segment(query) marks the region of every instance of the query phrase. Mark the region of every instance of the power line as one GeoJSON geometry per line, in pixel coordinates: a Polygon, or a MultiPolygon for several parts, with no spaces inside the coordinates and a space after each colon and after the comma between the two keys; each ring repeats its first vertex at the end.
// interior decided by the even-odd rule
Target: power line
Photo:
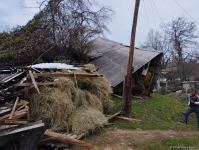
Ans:
{"type": "Polygon", "coordinates": [[[147,1],[143,1],[144,10],[146,18],[147,18],[148,26],[150,26],[151,29],[151,25],[148,13],[147,12],[147,8],[145,2],[147,1]]]}
{"type": "Polygon", "coordinates": [[[184,11],[185,15],[186,14],[199,25],[197,21],[194,17],[193,18],[191,14],[190,16],[190,14],[180,3],[176,0],[174,0],[175,4],[184,11]]]}
{"type": "Polygon", "coordinates": [[[157,23],[156,25],[157,19],[156,18],[156,14],[153,7],[152,3],[150,3],[151,13],[152,13],[154,17],[151,18],[155,21],[154,22],[157,29],[157,23]]]}
{"type": "Polygon", "coordinates": [[[161,22],[165,22],[164,21],[161,16],[157,6],[154,0],[152,0],[152,4],[153,4],[158,17],[159,18],[161,22]]]}

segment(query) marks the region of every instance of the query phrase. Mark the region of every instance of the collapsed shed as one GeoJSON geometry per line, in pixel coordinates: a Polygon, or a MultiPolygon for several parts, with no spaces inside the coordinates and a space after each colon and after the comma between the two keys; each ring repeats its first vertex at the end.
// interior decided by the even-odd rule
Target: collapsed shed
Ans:
{"type": "MultiPolygon", "coordinates": [[[[93,49],[90,54],[92,61],[93,64],[98,67],[100,73],[104,74],[114,89],[114,92],[118,94],[122,94],[123,84],[124,78],[126,74],[126,71],[129,53],[129,46],[128,46],[106,39],[100,37],[100,38],[95,39],[93,42],[93,49]]],[[[155,86],[158,78],[159,78],[159,74],[161,65],[161,61],[163,54],[162,52],[150,50],[147,50],[136,48],[134,54],[134,62],[132,67],[134,67],[134,71],[132,72],[133,80],[133,94],[136,95],[144,95],[148,96],[151,93],[155,86]]]]}
{"type": "MultiPolygon", "coordinates": [[[[95,130],[103,127],[107,123],[108,119],[105,114],[112,106],[111,96],[112,90],[109,84],[103,75],[99,74],[96,70],[95,66],[90,64],[77,66],[57,63],[44,63],[16,69],[16,72],[5,76],[0,80],[0,138],[7,138],[10,132],[2,133],[1,127],[3,130],[11,128],[7,124],[17,125],[17,132],[22,127],[21,124],[23,124],[23,132],[33,121],[37,121],[36,126],[41,125],[41,130],[43,131],[44,126],[53,131],[46,130],[44,135],[52,137],[55,141],[60,138],[60,133],[64,133],[68,134],[67,139],[73,143],[81,145],[81,141],[74,141],[73,137],[78,139],[82,137],[82,135],[86,135],[95,130]],[[54,133],[54,131],[59,132],[59,133],[54,133]],[[39,122],[41,119],[43,123],[39,122]]],[[[9,139],[2,143],[0,141],[0,148],[11,141],[9,139]]],[[[14,140],[19,139],[22,133],[18,132],[14,140]]],[[[62,140],[65,139],[66,135],[64,135],[62,140]]],[[[48,138],[45,142],[49,142],[48,138]]],[[[83,146],[87,146],[84,143],[83,146]]]]}

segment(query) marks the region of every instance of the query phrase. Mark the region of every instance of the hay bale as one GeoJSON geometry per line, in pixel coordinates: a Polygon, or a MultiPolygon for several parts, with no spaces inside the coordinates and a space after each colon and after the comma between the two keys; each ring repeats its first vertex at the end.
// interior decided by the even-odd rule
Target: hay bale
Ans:
{"type": "Polygon", "coordinates": [[[112,89],[109,84],[107,80],[106,79],[102,77],[100,77],[93,79],[89,78],[81,79],[83,80],[78,80],[78,85],[80,89],[89,91],[91,93],[97,96],[102,103],[103,108],[104,112],[106,112],[111,108],[113,103],[112,102],[111,97],[112,89]]]}
{"type": "Polygon", "coordinates": [[[91,131],[93,131],[97,128],[101,128],[107,121],[106,117],[103,114],[103,113],[97,110],[90,107],[81,107],[72,115],[70,121],[71,119],[72,128],[72,132],[76,134],[87,133],[91,131]]]}
{"type": "Polygon", "coordinates": [[[67,93],[71,98],[77,90],[73,81],[73,80],[66,78],[61,77],[63,78],[58,78],[58,80],[60,84],[58,84],[58,88],[63,92],[67,93]]]}
{"type": "Polygon", "coordinates": [[[31,116],[34,120],[38,120],[43,118],[47,118],[51,123],[51,129],[58,131],[62,131],[73,132],[78,134],[83,132],[83,133],[91,131],[97,128],[102,127],[105,122],[107,121],[105,117],[102,112],[106,112],[112,105],[111,96],[112,90],[105,78],[101,77],[95,77],[97,78],[92,78],[78,79],[77,83],[79,88],[76,87],[72,78],[58,78],[59,84],[55,87],[44,87],[40,89],[40,94],[34,92],[30,98],[31,116]]]}
{"type": "Polygon", "coordinates": [[[46,87],[42,89],[41,90],[41,94],[33,94],[31,97],[30,103],[31,113],[31,118],[33,118],[35,120],[39,120],[45,118],[50,119],[51,128],[56,131],[61,130],[65,130],[69,131],[70,129],[68,119],[70,115],[71,115],[75,108],[71,99],[70,95],[66,95],[68,94],[63,92],[59,89],[55,88],[50,88],[46,87]]]}
{"type": "Polygon", "coordinates": [[[92,72],[96,72],[97,69],[95,65],[91,64],[87,64],[83,66],[85,67],[85,68],[90,70],[92,72]]]}
{"type": "Polygon", "coordinates": [[[82,106],[86,106],[84,107],[89,106],[95,108],[100,111],[103,112],[103,107],[101,102],[99,98],[93,94],[89,92],[84,90],[78,89],[74,94],[73,100],[74,104],[76,107],[77,108],[81,107],[82,106]]]}

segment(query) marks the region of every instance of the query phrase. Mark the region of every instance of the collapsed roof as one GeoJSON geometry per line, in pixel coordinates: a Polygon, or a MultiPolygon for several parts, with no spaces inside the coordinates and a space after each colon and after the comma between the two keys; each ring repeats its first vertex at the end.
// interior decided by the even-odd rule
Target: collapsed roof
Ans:
{"type": "MultiPolygon", "coordinates": [[[[92,63],[96,65],[99,69],[100,73],[104,74],[109,81],[112,86],[115,87],[123,81],[127,71],[127,67],[129,52],[129,46],[126,46],[122,44],[99,37],[93,41],[93,49],[90,55],[93,59],[92,63]]],[[[136,48],[134,52],[134,60],[133,65],[134,69],[134,73],[136,72],[145,65],[149,63],[150,61],[159,56],[162,55],[162,52],[157,51],[140,49],[136,48]]]]}

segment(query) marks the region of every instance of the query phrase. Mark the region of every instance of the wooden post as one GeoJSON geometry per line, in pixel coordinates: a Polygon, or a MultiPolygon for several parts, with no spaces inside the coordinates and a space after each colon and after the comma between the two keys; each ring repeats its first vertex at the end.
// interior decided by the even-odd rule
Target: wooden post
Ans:
{"type": "Polygon", "coordinates": [[[133,61],[135,45],[135,40],[137,24],[138,16],[140,1],[141,0],[136,0],[135,3],[135,7],[133,21],[131,36],[131,41],[130,46],[129,57],[127,69],[127,76],[126,74],[124,83],[123,92],[123,99],[124,103],[123,108],[123,115],[130,117],[131,113],[132,105],[131,99],[132,87],[132,75],[134,68],[132,67],[133,65],[133,61]]]}

